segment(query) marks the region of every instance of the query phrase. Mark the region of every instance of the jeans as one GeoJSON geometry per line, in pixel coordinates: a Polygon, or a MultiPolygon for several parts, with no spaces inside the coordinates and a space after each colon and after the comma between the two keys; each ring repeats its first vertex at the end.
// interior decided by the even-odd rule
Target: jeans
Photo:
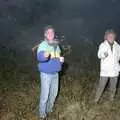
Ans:
{"type": "Polygon", "coordinates": [[[58,77],[58,73],[50,74],[45,73],[41,72],[40,76],[41,80],[41,92],[40,96],[39,109],[40,117],[46,117],[47,113],[52,112],[52,107],[53,109],[54,104],[58,91],[58,82],[59,78],[58,77]]]}
{"type": "MultiPolygon", "coordinates": [[[[95,101],[98,102],[103,92],[108,81],[108,77],[100,77],[99,83],[97,87],[96,96],[95,101]]],[[[115,96],[116,90],[116,89],[118,78],[119,77],[110,77],[110,98],[112,101],[115,96]]]]}

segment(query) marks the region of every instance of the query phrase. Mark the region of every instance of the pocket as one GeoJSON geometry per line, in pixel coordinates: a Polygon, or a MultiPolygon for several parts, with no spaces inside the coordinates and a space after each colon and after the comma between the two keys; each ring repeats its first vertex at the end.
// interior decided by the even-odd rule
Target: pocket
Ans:
{"type": "Polygon", "coordinates": [[[109,64],[106,57],[101,63],[101,67],[104,68],[110,67],[109,66],[109,64]]]}

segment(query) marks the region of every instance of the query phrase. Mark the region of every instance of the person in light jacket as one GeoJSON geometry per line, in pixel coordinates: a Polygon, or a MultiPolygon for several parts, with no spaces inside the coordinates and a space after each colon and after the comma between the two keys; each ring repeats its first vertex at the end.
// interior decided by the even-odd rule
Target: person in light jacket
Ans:
{"type": "Polygon", "coordinates": [[[113,29],[110,29],[105,32],[104,40],[105,38],[104,42],[101,43],[99,47],[98,53],[98,57],[100,60],[100,79],[98,84],[96,93],[95,102],[98,102],[103,92],[108,81],[109,78],[110,82],[110,100],[112,100],[113,101],[115,96],[117,83],[120,69],[119,60],[120,62],[120,45],[115,41],[116,37],[116,34],[113,29]]]}
{"type": "Polygon", "coordinates": [[[53,27],[51,26],[47,26],[46,28],[45,26],[44,34],[45,38],[41,44],[39,46],[37,52],[37,60],[39,61],[38,68],[40,73],[41,87],[41,92],[40,96],[39,109],[40,119],[45,119],[47,117],[48,113],[52,112],[55,100],[58,92],[59,76],[59,71],[61,71],[62,67],[62,63],[64,62],[64,58],[65,57],[61,56],[61,50],[58,43],[59,42],[54,39],[55,33],[55,31],[53,27]]]}

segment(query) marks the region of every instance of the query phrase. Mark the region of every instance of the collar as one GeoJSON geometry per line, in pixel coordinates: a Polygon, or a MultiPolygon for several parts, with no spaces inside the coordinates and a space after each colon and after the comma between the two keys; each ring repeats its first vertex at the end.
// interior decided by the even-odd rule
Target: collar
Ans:
{"type": "MultiPolygon", "coordinates": [[[[104,43],[108,45],[109,44],[107,40],[105,40],[104,43]]],[[[118,42],[114,41],[113,45],[116,45],[117,43],[118,42]]]]}

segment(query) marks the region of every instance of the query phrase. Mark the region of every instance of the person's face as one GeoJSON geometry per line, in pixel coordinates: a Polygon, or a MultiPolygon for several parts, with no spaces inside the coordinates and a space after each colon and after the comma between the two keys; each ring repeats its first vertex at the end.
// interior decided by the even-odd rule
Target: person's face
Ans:
{"type": "Polygon", "coordinates": [[[109,33],[107,36],[107,40],[111,43],[113,43],[115,40],[115,34],[113,33],[109,33]]]}
{"type": "Polygon", "coordinates": [[[51,40],[50,41],[54,39],[55,34],[53,29],[48,29],[46,32],[46,36],[47,40],[51,40]]]}

